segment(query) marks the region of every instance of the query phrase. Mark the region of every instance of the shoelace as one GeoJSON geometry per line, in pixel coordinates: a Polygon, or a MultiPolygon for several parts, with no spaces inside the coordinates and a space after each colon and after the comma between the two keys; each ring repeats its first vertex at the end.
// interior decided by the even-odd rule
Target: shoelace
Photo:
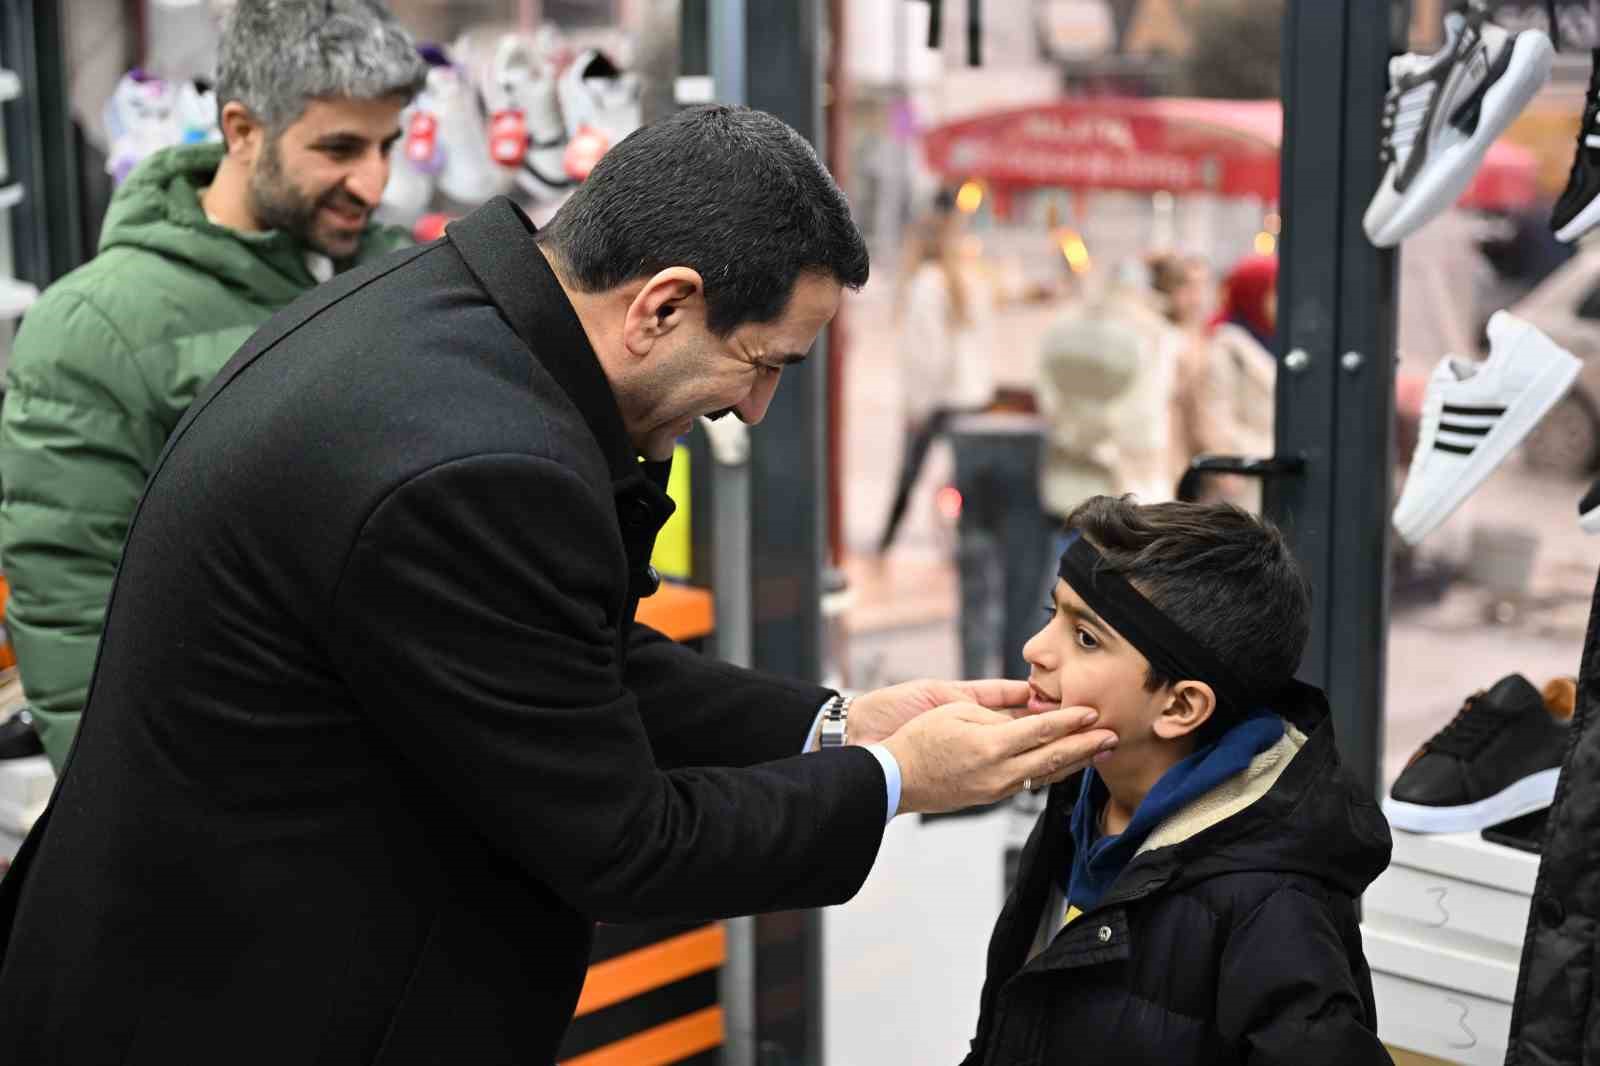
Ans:
{"type": "Polygon", "coordinates": [[[1483,692],[1468,697],[1454,719],[1425,745],[1426,749],[1469,759],[1475,756],[1504,726],[1504,719],[1495,713],[1481,709],[1479,702],[1483,692]]]}
{"type": "Polygon", "coordinates": [[[1380,146],[1380,161],[1385,165],[1393,164],[1404,167],[1418,133],[1423,126],[1438,83],[1428,80],[1405,90],[1394,88],[1386,95],[1382,123],[1383,136],[1380,146]]]}

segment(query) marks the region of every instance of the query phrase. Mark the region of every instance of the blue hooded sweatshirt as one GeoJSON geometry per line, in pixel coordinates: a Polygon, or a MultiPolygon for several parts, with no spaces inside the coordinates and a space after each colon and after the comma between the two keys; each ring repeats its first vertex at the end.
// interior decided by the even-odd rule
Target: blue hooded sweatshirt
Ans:
{"type": "Polygon", "coordinates": [[[1245,717],[1214,742],[1200,748],[1164,772],[1140,804],[1123,833],[1096,838],[1099,814],[1109,796],[1107,787],[1092,767],[1085,771],[1078,800],[1071,813],[1071,829],[1074,845],[1072,865],[1060,873],[1070,919],[1095,906],[1135,855],[1149,834],[1171,815],[1245,769],[1257,755],[1274,745],[1285,733],[1284,721],[1277,714],[1264,710],[1245,717]]]}

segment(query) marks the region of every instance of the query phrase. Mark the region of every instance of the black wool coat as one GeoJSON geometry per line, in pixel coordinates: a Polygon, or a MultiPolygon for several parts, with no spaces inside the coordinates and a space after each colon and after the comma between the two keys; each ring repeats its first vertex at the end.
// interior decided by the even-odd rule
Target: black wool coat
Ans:
{"type": "Polygon", "coordinates": [[[1600,867],[1600,697],[1600,586],[1597,582],[1588,623],[1569,744],[1550,811],[1523,949],[1508,1045],[1507,1066],[1595,1066],[1600,1063],[1600,867]]]}
{"type": "Polygon", "coordinates": [[[1021,857],[1018,879],[993,933],[977,1031],[964,1066],[1042,1066],[1079,1061],[1104,1066],[1371,1066],[1392,1061],[1378,1039],[1370,973],[1363,955],[1355,899],[1389,863],[1389,827],[1376,804],[1340,767],[1325,700],[1307,688],[1305,704],[1284,710],[1284,717],[1306,735],[1306,742],[1266,793],[1243,810],[1170,846],[1153,848],[1134,857],[1099,903],[1056,933],[1041,953],[1028,961],[1054,877],[1070,867],[1074,846],[1068,822],[1082,780],[1077,775],[1055,786],[1021,857]]]}
{"type": "Polygon", "coordinates": [[[549,1064],[581,989],[593,923],[724,916],[841,903],[862,885],[884,833],[884,775],[860,748],[798,755],[826,692],[702,659],[632,621],[638,596],[649,590],[649,549],[672,504],[633,454],[606,379],[522,212],[501,198],[453,225],[445,238],[342,276],[278,314],[230,362],[177,428],[131,525],[81,730],[51,805],[0,886],[0,1062],[21,1064],[549,1064]]]}

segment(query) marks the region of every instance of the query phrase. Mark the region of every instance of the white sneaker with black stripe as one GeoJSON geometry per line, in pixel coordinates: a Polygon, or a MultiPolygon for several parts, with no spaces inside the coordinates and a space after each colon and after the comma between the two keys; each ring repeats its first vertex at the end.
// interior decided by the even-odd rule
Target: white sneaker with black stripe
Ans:
{"type": "Polygon", "coordinates": [[[1376,247],[1393,247],[1453,204],[1465,192],[1494,140],[1519,114],[1549,78],[1554,52],[1548,35],[1532,28],[1513,34],[1489,23],[1480,7],[1466,14],[1453,12],[1444,16],[1445,45],[1434,55],[1406,54],[1390,60],[1390,91],[1386,95],[1380,153],[1387,168],[1363,218],[1365,232],[1376,247]]]}
{"type": "Polygon", "coordinates": [[[1499,310],[1489,320],[1490,355],[1481,364],[1447,355],[1436,367],[1425,392],[1417,444],[1393,521],[1401,538],[1415,546],[1450,515],[1473,492],[1567,392],[1579,373],[1581,362],[1527,322],[1499,310]]]}

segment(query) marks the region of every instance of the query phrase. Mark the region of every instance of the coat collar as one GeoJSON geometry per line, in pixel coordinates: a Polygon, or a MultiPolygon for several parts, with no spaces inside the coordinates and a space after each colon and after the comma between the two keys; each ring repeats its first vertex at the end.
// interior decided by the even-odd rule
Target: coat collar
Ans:
{"type": "Polygon", "coordinates": [[[656,534],[676,507],[665,491],[671,462],[641,462],[627,433],[614,394],[577,315],[551,266],[532,240],[537,229],[517,205],[501,195],[448,227],[447,235],[473,275],[509,325],[579,410],[608,462],[630,571],[630,592],[635,597],[652,595],[661,579],[649,562],[656,534]]]}
{"type": "Polygon", "coordinates": [[[516,333],[579,409],[609,462],[614,482],[628,480],[641,474],[639,461],[625,428],[616,398],[576,313],[550,264],[534,244],[535,227],[520,207],[502,195],[448,226],[447,234],[475,278],[516,333]]]}
{"type": "Polygon", "coordinates": [[[1136,856],[1098,905],[1057,935],[1046,950],[1023,965],[1054,870],[1070,860],[1073,845],[1065,820],[1081,784],[1077,775],[1053,786],[1044,818],[1057,820],[1048,826],[1040,855],[1046,866],[1024,870],[1018,894],[1030,905],[1025,919],[1006,949],[1021,973],[1037,973],[1103,961],[1121,949],[1117,923],[1129,905],[1163,891],[1173,891],[1223,873],[1247,870],[1291,871],[1327,881],[1356,897],[1389,861],[1388,827],[1374,803],[1340,768],[1328,704],[1321,690],[1297,684],[1285,705],[1276,708],[1292,729],[1294,753],[1280,751],[1281,765],[1253,767],[1258,778],[1272,777],[1263,790],[1236,781],[1242,793],[1221,805],[1222,817],[1200,819],[1182,839],[1136,856]],[[1101,926],[1113,929],[1112,940],[1100,940],[1101,926]]]}

